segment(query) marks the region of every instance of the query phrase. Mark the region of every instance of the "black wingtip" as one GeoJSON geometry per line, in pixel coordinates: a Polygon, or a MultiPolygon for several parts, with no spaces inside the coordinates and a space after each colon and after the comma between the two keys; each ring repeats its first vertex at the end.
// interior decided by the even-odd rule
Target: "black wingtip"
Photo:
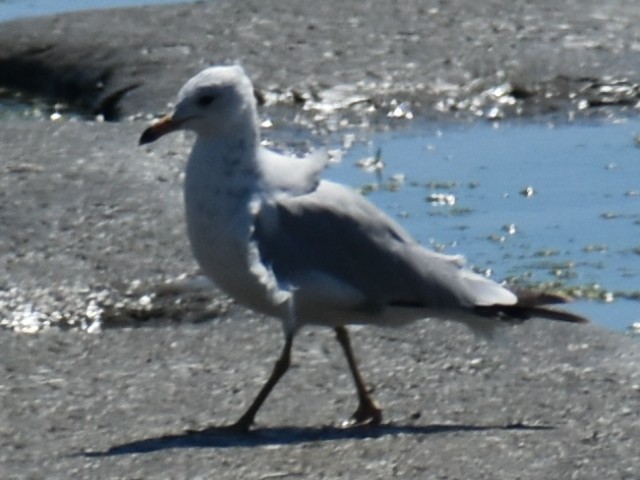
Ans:
{"type": "MultiPolygon", "coordinates": [[[[552,320],[565,322],[579,324],[587,324],[591,322],[585,317],[566,311],[543,307],[530,307],[528,309],[531,316],[552,320]]],[[[526,310],[528,307],[522,307],[526,310]]]]}
{"type": "Polygon", "coordinates": [[[475,307],[475,313],[484,316],[497,317],[507,321],[513,321],[518,322],[528,320],[534,318],[539,318],[556,321],[578,324],[587,324],[591,322],[585,317],[567,311],[541,306],[537,306],[516,304],[514,305],[499,305],[475,307]]]}

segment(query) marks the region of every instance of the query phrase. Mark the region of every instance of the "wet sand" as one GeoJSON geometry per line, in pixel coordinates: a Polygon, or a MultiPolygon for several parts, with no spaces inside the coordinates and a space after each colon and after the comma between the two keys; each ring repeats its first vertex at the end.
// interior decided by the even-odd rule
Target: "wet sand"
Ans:
{"type": "Polygon", "coordinates": [[[214,291],[177,294],[164,283],[197,271],[183,233],[180,175],[191,138],[177,135],[148,149],[135,146],[146,114],[162,112],[185,79],[206,64],[237,60],[247,67],[277,131],[296,115],[300,125],[330,132],[342,119],[383,129],[390,121],[385,115],[398,102],[407,101],[416,117],[452,121],[483,117],[496,105],[506,117],[552,113],[561,117],[635,113],[637,78],[638,15],[633,2],[581,2],[520,4],[451,2],[415,5],[411,2],[222,2],[75,14],[3,24],[0,30],[0,82],[73,103],[82,110],[124,120],[120,122],[5,122],[0,132],[1,155],[0,196],[0,255],[5,273],[0,278],[0,342],[2,377],[0,401],[0,468],[4,478],[391,478],[635,478],[639,466],[636,440],[640,434],[640,382],[637,341],[592,326],[580,328],[535,321],[509,330],[505,346],[483,344],[456,325],[422,322],[398,331],[363,328],[354,333],[354,345],[389,422],[377,429],[345,431],[337,427],[356,405],[345,363],[328,331],[304,330],[294,348],[294,367],[259,414],[258,432],[244,437],[185,437],[182,432],[234,420],[267,375],[283,341],[277,324],[234,306],[214,291]],[[345,108],[320,115],[313,105],[337,98],[345,108]],[[34,329],[47,322],[60,327],[34,334],[17,334],[11,328],[34,329]],[[77,327],[97,320],[104,320],[105,330],[89,333],[77,327]],[[508,102],[486,92],[506,84],[508,102]]]}

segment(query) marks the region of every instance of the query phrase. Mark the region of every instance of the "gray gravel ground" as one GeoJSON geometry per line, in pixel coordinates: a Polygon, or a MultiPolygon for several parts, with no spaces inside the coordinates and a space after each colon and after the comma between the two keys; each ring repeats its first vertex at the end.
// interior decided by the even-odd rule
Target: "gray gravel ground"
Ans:
{"type": "Polygon", "coordinates": [[[344,361],[329,331],[305,330],[294,347],[294,366],[258,414],[259,430],[247,436],[186,436],[183,431],[233,421],[259,388],[282,346],[279,325],[239,308],[213,290],[185,292],[175,288],[177,278],[197,273],[184,236],[181,199],[181,173],[191,138],[179,134],[150,148],[136,148],[144,114],[162,111],[185,79],[205,64],[240,59],[248,68],[277,128],[295,118],[299,125],[330,132],[344,119],[380,129],[390,124],[384,117],[397,101],[408,101],[418,118],[449,120],[482,116],[497,105],[506,117],[550,112],[565,117],[598,113],[634,114],[638,97],[639,10],[633,2],[451,2],[237,2],[221,0],[190,5],[68,15],[3,24],[0,28],[0,83],[73,103],[81,109],[127,119],[119,123],[3,121],[0,131],[0,352],[0,478],[252,478],[617,479],[640,478],[637,439],[640,435],[640,377],[638,341],[594,327],[574,327],[536,321],[510,329],[501,343],[485,344],[457,325],[423,322],[401,330],[357,329],[353,342],[389,423],[374,429],[340,429],[357,403],[344,361]],[[339,98],[339,108],[320,114],[319,106],[339,98]],[[506,94],[491,96],[487,91],[506,84],[506,94]]]}
{"type": "Polygon", "coordinates": [[[361,329],[353,337],[367,376],[376,387],[376,398],[386,407],[387,423],[378,428],[345,430],[338,427],[357,405],[344,359],[328,332],[311,330],[302,333],[295,348],[293,367],[259,414],[257,432],[235,437],[223,433],[207,437],[183,434],[186,428],[202,428],[235,420],[268,373],[282,341],[278,324],[243,314],[211,323],[173,328],[125,328],[94,334],[54,331],[31,335],[2,334],[2,391],[0,415],[0,460],[4,478],[380,478],[603,479],[638,479],[637,439],[640,434],[640,379],[636,341],[590,327],[582,329],[535,323],[511,330],[508,347],[488,348],[455,325],[422,323],[400,330],[361,329]]]}

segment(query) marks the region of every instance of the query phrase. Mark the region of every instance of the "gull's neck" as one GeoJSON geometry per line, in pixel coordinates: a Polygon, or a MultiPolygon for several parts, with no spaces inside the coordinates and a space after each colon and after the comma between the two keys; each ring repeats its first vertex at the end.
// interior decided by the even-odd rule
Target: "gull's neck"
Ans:
{"type": "Polygon", "coordinates": [[[245,184],[258,175],[256,156],[259,146],[260,138],[255,128],[248,126],[242,129],[231,132],[225,135],[198,135],[187,166],[187,176],[190,168],[197,170],[196,174],[206,176],[201,180],[217,184],[231,182],[230,185],[245,184]]]}
{"type": "Polygon", "coordinates": [[[234,129],[228,129],[225,135],[198,135],[187,164],[185,182],[185,200],[189,227],[199,230],[207,230],[215,225],[234,224],[238,233],[249,228],[250,216],[249,205],[260,187],[261,181],[256,157],[259,144],[259,135],[252,122],[245,122],[234,129]]]}

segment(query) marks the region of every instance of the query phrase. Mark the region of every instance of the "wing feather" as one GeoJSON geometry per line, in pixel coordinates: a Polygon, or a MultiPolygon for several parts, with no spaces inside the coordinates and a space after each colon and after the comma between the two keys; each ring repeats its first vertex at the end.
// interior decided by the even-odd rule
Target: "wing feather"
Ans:
{"type": "Polygon", "coordinates": [[[371,313],[383,311],[389,305],[407,305],[432,310],[456,310],[496,304],[512,305],[517,301],[515,295],[499,285],[464,268],[461,257],[443,255],[424,249],[396,223],[360,195],[338,184],[322,180],[315,191],[305,195],[275,197],[263,205],[256,218],[254,239],[257,243],[262,262],[272,269],[280,284],[286,284],[300,293],[299,298],[317,299],[320,291],[325,302],[346,305],[371,313]]]}

